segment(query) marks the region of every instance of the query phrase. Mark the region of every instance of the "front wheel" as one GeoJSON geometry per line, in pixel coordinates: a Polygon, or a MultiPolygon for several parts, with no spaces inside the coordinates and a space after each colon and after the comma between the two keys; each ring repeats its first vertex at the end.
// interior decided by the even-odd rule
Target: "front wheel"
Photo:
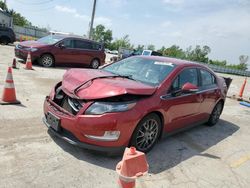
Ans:
{"type": "Polygon", "coordinates": [[[131,142],[131,146],[137,147],[136,148],[136,149],[143,152],[147,152],[151,150],[157,141],[159,137],[161,130],[161,122],[159,117],[155,114],[149,114],[140,121],[135,130],[132,136],[131,142]]]}
{"type": "Polygon", "coordinates": [[[10,39],[6,37],[2,37],[0,40],[0,43],[4,45],[8,45],[10,41],[10,39]]]}
{"type": "Polygon", "coordinates": [[[222,110],[222,104],[220,101],[214,108],[211,114],[210,113],[210,117],[207,123],[208,126],[214,126],[219,120],[222,110]]]}
{"type": "Polygon", "coordinates": [[[50,67],[54,66],[54,58],[49,54],[44,54],[44,56],[43,54],[39,60],[39,64],[45,67],[50,67]]]}
{"type": "Polygon", "coordinates": [[[93,59],[90,65],[90,67],[94,69],[98,69],[98,68],[100,65],[100,63],[98,59],[94,59],[94,61],[93,59]]]}

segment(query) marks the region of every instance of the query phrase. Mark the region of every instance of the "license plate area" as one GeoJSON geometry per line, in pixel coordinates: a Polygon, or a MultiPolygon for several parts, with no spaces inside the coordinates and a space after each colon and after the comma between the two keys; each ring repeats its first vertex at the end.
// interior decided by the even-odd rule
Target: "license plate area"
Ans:
{"type": "Polygon", "coordinates": [[[50,112],[48,112],[47,115],[47,122],[50,126],[51,128],[58,132],[58,130],[59,132],[61,128],[60,127],[60,118],[59,118],[50,112]]]}

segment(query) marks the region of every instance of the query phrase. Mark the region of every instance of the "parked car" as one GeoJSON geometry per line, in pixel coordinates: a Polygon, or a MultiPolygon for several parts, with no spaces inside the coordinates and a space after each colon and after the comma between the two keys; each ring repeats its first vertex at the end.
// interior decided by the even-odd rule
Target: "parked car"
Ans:
{"type": "Polygon", "coordinates": [[[16,41],[16,37],[14,31],[11,29],[13,28],[11,28],[0,26],[0,42],[1,44],[5,44],[6,45],[10,43],[14,43],[16,41]]]}
{"type": "Polygon", "coordinates": [[[118,55],[119,54],[118,50],[114,50],[109,52],[114,55],[118,55]]]}
{"type": "Polygon", "coordinates": [[[123,149],[127,146],[135,146],[139,151],[147,152],[153,148],[159,138],[164,134],[169,134],[200,124],[206,123],[211,126],[215,125],[218,121],[225,102],[227,90],[224,79],[218,76],[210,69],[203,65],[187,61],[164,57],[150,56],[133,56],[105,66],[101,69],[97,70],[87,69],[72,69],[67,71],[63,77],[63,80],[57,84],[46,98],[44,102],[44,112],[45,116],[43,120],[51,132],[70,143],[85,148],[104,151],[119,151],[123,149]]]}
{"type": "Polygon", "coordinates": [[[31,54],[32,61],[38,61],[39,64],[45,67],[50,67],[55,66],[60,64],[64,64],[79,65],[88,66],[95,69],[104,64],[105,62],[105,55],[103,45],[94,41],[85,39],[79,37],[67,35],[50,35],[39,39],[36,41],[28,41],[22,42],[16,45],[15,52],[16,57],[21,59],[26,60],[28,52],[32,53],[31,54]]]}
{"type": "Polygon", "coordinates": [[[162,54],[156,51],[148,50],[143,50],[142,55],[149,56],[162,56],[162,54]]]}

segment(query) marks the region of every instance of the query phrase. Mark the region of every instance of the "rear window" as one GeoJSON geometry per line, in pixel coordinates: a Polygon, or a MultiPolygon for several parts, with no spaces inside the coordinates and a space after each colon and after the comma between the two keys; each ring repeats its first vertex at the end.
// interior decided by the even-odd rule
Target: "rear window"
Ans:
{"type": "Polygon", "coordinates": [[[75,48],[84,49],[92,49],[92,47],[91,43],[86,41],[80,40],[75,40],[75,46],[74,44],[75,48]]]}
{"type": "Polygon", "coordinates": [[[101,50],[101,45],[97,43],[88,41],[80,40],[75,40],[74,43],[74,47],[80,49],[95,50],[101,50]]]}
{"type": "Polygon", "coordinates": [[[100,44],[96,43],[92,43],[92,49],[95,50],[101,50],[102,46],[100,44]]]}
{"type": "Polygon", "coordinates": [[[214,75],[213,75],[209,72],[205,70],[200,69],[202,70],[200,70],[201,76],[202,86],[209,86],[215,84],[216,82],[214,75]]]}

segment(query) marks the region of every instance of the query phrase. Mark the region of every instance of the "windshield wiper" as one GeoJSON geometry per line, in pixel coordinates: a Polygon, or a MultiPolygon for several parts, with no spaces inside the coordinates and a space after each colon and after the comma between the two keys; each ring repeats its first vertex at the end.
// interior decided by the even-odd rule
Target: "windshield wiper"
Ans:
{"type": "Polygon", "coordinates": [[[133,77],[133,75],[126,75],[116,74],[117,77],[126,78],[131,80],[135,80],[136,81],[133,77]]]}

